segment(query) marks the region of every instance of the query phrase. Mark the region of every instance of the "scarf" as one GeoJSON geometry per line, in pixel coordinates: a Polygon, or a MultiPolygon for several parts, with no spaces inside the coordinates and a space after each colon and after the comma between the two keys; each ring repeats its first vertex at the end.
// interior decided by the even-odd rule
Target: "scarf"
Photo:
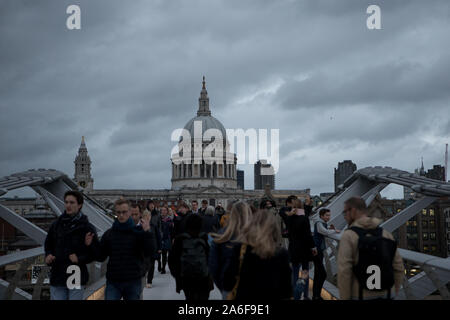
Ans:
{"type": "Polygon", "coordinates": [[[76,228],[78,223],[82,217],[83,215],[80,210],[76,215],[70,215],[66,213],[66,211],[64,211],[64,212],[61,216],[61,221],[63,229],[67,231],[71,231],[76,228]]]}

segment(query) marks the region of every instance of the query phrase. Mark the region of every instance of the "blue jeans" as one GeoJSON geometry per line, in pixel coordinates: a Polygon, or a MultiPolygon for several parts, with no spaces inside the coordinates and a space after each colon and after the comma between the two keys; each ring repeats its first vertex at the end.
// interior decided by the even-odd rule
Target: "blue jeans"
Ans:
{"type": "Polygon", "coordinates": [[[297,284],[298,276],[300,269],[301,266],[303,271],[304,270],[309,270],[309,264],[308,262],[306,263],[300,263],[292,264],[292,286],[294,290],[293,294],[294,298],[294,300],[300,300],[301,296],[301,293],[303,293],[304,298],[308,298],[309,292],[309,276],[305,279],[305,283],[304,285],[299,287],[297,284]],[[297,285],[297,289],[296,291],[296,287],[297,285]]]}
{"type": "Polygon", "coordinates": [[[105,295],[105,300],[119,300],[123,297],[124,300],[140,300],[142,289],[142,279],[141,278],[129,281],[117,282],[112,282],[107,280],[106,284],[105,295]]]}
{"type": "Polygon", "coordinates": [[[50,292],[51,300],[83,300],[84,286],[81,286],[81,289],[68,289],[67,287],[61,286],[50,286],[50,292]]]}
{"type": "Polygon", "coordinates": [[[223,300],[227,300],[227,298],[228,294],[232,291],[227,291],[223,290],[222,292],[221,290],[222,298],[223,300]]]}

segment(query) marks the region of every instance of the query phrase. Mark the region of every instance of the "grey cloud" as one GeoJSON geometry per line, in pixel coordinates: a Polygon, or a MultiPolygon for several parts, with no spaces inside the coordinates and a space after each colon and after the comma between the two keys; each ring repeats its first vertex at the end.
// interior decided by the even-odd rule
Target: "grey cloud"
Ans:
{"type": "MultiPolygon", "coordinates": [[[[447,34],[450,29],[448,21],[450,4],[446,1],[381,1],[383,30],[370,33],[365,27],[365,9],[371,1],[236,1],[135,1],[128,3],[117,1],[78,1],[82,9],[82,31],[68,31],[65,27],[65,9],[72,1],[30,1],[5,0],[0,3],[0,143],[0,176],[35,167],[51,166],[73,175],[73,163],[82,135],[87,136],[96,188],[170,188],[170,152],[174,144],[169,138],[173,129],[182,127],[196,113],[202,75],[206,76],[212,112],[227,128],[280,128],[282,166],[276,180],[279,188],[311,188],[316,193],[332,189],[332,168],[344,158],[353,159],[364,165],[391,164],[410,170],[422,152],[432,161],[441,161],[442,147],[421,139],[425,133],[435,140],[448,136],[450,122],[448,113],[449,69],[447,34]],[[286,81],[276,94],[263,92],[248,103],[236,104],[280,79],[286,81]],[[300,75],[310,75],[303,83],[294,80],[300,75]],[[437,115],[441,118],[436,127],[430,124],[437,115]],[[364,115],[371,118],[362,126],[364,115]],[[354,108],[359,111],[355,119],[354,108]]],[[[252,179],[246,174],[246,188],[254,187],[252,179]]]]}
{"type": "Polygon", "coordinates": [[[356,74],[335,73],[331,74],[318,73],[303,81],[290,80],[279,90],[278,95],[283,106],[289,109],[323,107],[338,105],[374,104],[378,106],[397,107],[412,103],[417,104],[450,98],[450,84],[443,78],[447,77],[446,72],[450,66],[450,59],[446,58],[439,61],[429,67],[409,62],[395,62],[374,66],[370,66],[356,74]]]}

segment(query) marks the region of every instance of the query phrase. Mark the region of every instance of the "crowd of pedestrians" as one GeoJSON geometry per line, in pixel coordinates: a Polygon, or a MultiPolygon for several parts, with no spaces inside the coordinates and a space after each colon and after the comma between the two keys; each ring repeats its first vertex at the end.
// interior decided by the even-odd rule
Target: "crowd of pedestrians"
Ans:
{"type": "Polygon", "coordinates": [[[273,200],[265,198],[258,203],[250,204],[243,201],[229,201],[225,210],[220,202],[216,207],[209,205],[207,200],[201,201],[201,205],[195,200],[190,203],[181,202],[176,210],[166,205],[158,208],[159,203],[148,201],[143,209],[140,205],[121,198],[114,203],[115,222],[99,239],[95,228],[82,212],[83,195],[76,191],[68,191],[64,197],[65,211],[52,225],[45,241],[45,261],[51,268],[50,288],[52,300],[81,299],[89,276],[86,265],[94,261],[103,262],[107,257],[105,300],[142,300],[144,287],[151,289],[156,263],[158,272],[165,274],[167,265],[176,285],[176,292],[183,293],[188,301],[207,300],[215,285],[219,290],[223,299],[236,300],[276,300],[283,299],[306,300],[323,300],[322,288],[327,276],[324,264],[324,255],[327,249],[326,237],[342,232],[337,258],[338,264],[337,281],[341,299],[364,299],[391,298],[391,286],[398,293],[404,272],[403,263],[391,234],[379,227],[381,220],[368,217],[365,202],[359,198],[350,198],[345,203],[344,216],[348,224],[347,230],[341,231],[330,224],[331,212],[326,208],[319,209],[317,217],[312,215],[313,205],[309,196],[303,201],[295,196],[289,196],[279,210],[273,200]],[[365,286],[366,276],[363,271],[369,261],[383,265],[382,288],[374,291],[365,286]],[[66,270],[71,265],[78,265],[81,271],[80,287],[72,290],[67,287],[68,274],[66,270]],[[313,265],[314,271],[312,295],[310,299],[310,269],[313,265]],[[383,251],[369,257],[360,247],[370,248],[371,252],[383,251]],[[372,256],[379,256],[383,261],[374,261],[372,256]]]}

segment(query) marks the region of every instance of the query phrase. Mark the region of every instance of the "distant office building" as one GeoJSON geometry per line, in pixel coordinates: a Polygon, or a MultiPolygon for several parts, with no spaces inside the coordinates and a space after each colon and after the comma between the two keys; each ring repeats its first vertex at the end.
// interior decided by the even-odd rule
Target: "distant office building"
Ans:
{"type": "Polygon", "coordinates": [[[332,192],[323,192],[325,193],[320,193],[320,195],[319,195],[321,199],[322,202],[324,202],[328,200],[328,199],[336,193],[332,192]]]}
{"type": "Polygon", "coordinates": [[[344,160],[343,162],[339,162],[338,164],[338,168],[336,169],[335,167],[334,172],[335,192],[337,191],[339,185],[343,184],[346,179],[350,176],[357,170],[357,166],[350,160],[344,160]]]}
{"type": "Polygon", "coordinates": [[[450,207],[444,209],[445,221],[445,225],[447,244],[447,256],[450,256],[450,207]]]}
{"type": "Polygon", "coordinates": [[[275,178],[274,169],[272,165],[268,164],[266,160],[259,160],[255,163],[254,168],[254,189],[257,190],[261,190],[265,189],[265,184],[269,184],[271,190],[275,190],[275,178]]]}
{"type": "Polygon", "coordinates": [[[244,171],[242,170],[237,170],[237,183],[238,189],[242,189],[243,191],[244,187],[244,171]]]}
{"type": "Polygon", "coordinates": [[[426,174],[426,177],[432,179],[438,180],[445,181],[445,167],[444,167],[440,165],[434,165],[433,168],[428,170],[426,174]]]}
{"type": "MultiPolygon", "coordinates": [[[[447,257],[450,250],[448,238],[449,221],[447,215],[450,210],[450,201],[445,199],[439,199],[424,209],[392,233],[397,241],[400,248],[411,250],[445,258],[447,257]]],[[[369,208],[370,215],[381,219],[386,220],[405,209],[412,204],[414,200],[395,200],[380,198],[378,195],[369,208]]]]}

